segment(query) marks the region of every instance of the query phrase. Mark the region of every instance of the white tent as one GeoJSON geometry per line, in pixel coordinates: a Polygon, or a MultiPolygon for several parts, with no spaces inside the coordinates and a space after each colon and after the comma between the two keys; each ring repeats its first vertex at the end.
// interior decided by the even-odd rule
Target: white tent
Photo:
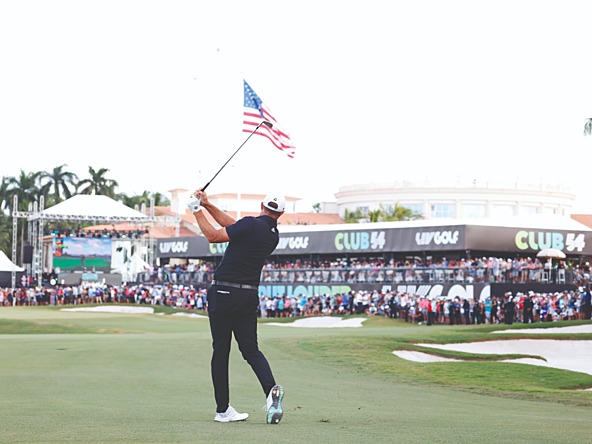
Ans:
{"type": "MultiPolygon", "coordinates": [[[[35,206],[33,212],[14,212],[15,217],[26,217],[30,222],[34,221],[40,223],[38,233],[42,232],[41,224],[45,221],[77,221],[94,222],[101,221],[107,224],[114,224],[122,222],[126,222],[140,224],[153,223],[155,218],[127,206],[107,196],[101,195],[76,195],[65,201],[38,212],[35,206]]],[[[40,269],[33,268],[32,272],[38,275],[38,279],[41,280],[41,267],[36,263],[32,265],[40,269]]],[[[9,273],[22,272],[21,270],[13,270],[11,266],[9,273]]],[[[32,241],[33,245],[37,245],[37,240],[35,237],[32,241]]],[[[44,245],[44,251],[48,248],[44,245]]],[[[51,249],[48,254],[51,255],[51,249]]]]}
{"type": "Polygon", "coordinates": [[[43,218],[48,219],[55,217],[61,219],[68,218],[76,220],[85,219],[106,219],[135,220],[149,218],[145,214],[128,207],[122,203],[114,200],[107,196],[101,195],[76,195],[68,199],[41,212],[43,218]]]}
{"type": "Polygon", "coordinates": [[[16,265],[8,258],[4,252],[0,250],[0,287],[7,287],[12,285],[12,277],[13,269],[15,274],[15,278],[19,279],[23,276],[24,268],[16,265]]]}
{"type": "Polygon", "coordinates": [[[12,272],[13,270],[17,272],[23,272],[24,268],[16,265],[8,258],[4,252],[0,250],[0,272],[12,272]]]}

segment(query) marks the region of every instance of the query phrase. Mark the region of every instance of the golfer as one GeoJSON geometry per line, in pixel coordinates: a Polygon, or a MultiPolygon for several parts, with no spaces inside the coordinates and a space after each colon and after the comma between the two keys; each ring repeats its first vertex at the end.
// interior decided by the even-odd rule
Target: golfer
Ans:
{"type": "Polygon", "coordinates": [[[257,335],[257,317],[259,302],[258,288],[260,280],[261,271],[265,261],[277,246],[279,239],[277,220],[283,214],[285,207],[285,197],[273,194],[267,195],[261,203],[261,214],[257,217],[245,217],[237,221],[210,202],[205,192],[197,190],[187,205],[193,214],[199,227],[210,243],[220,243],[229,242],[224,255],[214,274],[214,279],[207,295],[209,320],[213,343],[213,353],[211,363],[211,369],[216,405],[215,421],[222,422],[242,421],[248,419],[249,414],[237,412],[229,403],[229,357],[233,333],[243,357],[253,369],[267,397],[266,412],[266,420],[268,424],[278,424],[283,416],[282,401],[284,393],[282,386],[276,384],[271,368],[266,358],[258,348],[257,335]],[[222,228],[216,229],[206,217],[202,209],[208,212],[222,228]]]}

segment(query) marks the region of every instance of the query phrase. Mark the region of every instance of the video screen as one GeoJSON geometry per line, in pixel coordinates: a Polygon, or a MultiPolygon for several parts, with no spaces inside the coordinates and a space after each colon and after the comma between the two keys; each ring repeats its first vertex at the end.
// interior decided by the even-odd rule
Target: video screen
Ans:
{"type": "Polygon", "coordinates": [[[112,238],[92,238],[70,237],[53,238],[53,265],[54,269],[59,267],[60,271],[92,270],[109,272],[111,268],[112,242],[112,238]]]}

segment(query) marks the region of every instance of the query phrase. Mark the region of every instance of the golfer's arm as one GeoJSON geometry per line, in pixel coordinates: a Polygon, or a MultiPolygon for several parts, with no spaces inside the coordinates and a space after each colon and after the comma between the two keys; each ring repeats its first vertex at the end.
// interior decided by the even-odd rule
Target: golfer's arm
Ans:
{"type": "Polygon", "coordinates": [[[225,227],[218,229],[212,226],[212,225],[204,215],[203,211],[198,211],[193,213],[193,214],[200,229],[206,238],[210,243],[219,243],[228,242],[230,239],[226,231],[225,227]]]}
{"type": "Polygon", "coordinates": [[[235,223],[236,221],[235,219],[211,203],[208,203],[203,206],[210,214],[219,225],[223,227],[226,227],[235,223]]]}

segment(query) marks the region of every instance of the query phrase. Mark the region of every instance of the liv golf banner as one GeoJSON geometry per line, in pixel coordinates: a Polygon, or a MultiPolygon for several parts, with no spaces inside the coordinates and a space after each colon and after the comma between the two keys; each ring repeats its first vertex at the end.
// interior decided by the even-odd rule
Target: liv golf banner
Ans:
{"type": "MultiPolygon", "coordinates": [[[[376,229],[335,229],[320,231],[282,233],[280,228],[280,240],[274,254],[279,255],[335,254],[348,253],[380,254],[390,252],[413,253],[417,252],[482,251],[535,254],[544,248],[553,248],[561,250],[568,255],[592,255],[591,239],[592,231],[558,230],[482,226],[478,225],[450,225],[444,226],[409,227],[376,229]]],[[[224,253],[227,244],[209,244],[205,238],[201,236],[163,239],[158,241],[157,258],[204,258],[220,256],[224,253]]]]}

